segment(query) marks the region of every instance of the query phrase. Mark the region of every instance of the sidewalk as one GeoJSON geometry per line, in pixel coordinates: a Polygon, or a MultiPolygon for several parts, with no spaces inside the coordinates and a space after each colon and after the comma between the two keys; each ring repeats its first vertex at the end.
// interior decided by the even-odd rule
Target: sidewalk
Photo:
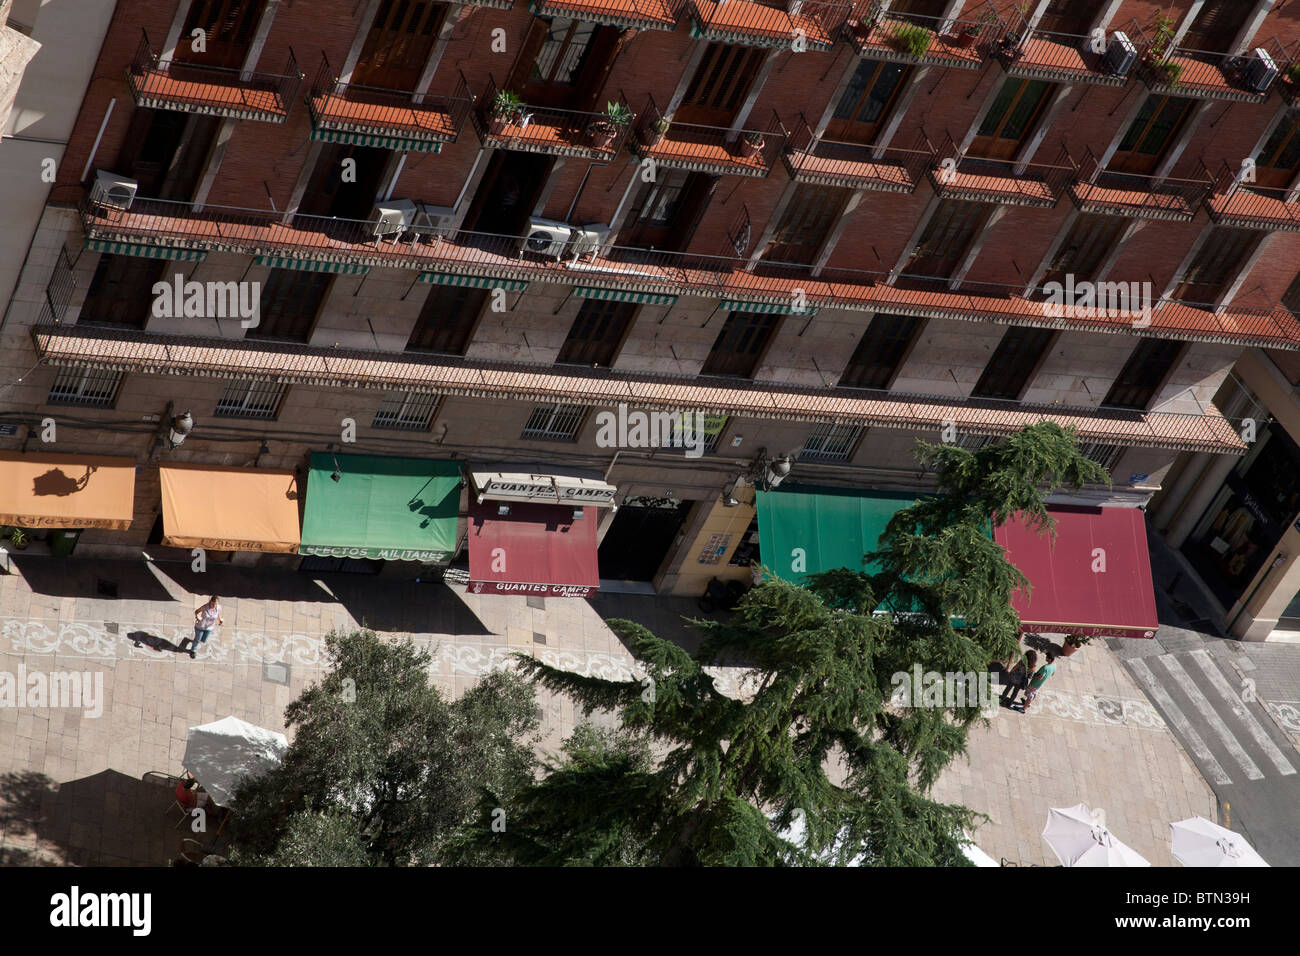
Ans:
{"type": "MultiPolygon", "coordinates": [[[[175,854],[181,834],[165,819],[171,796],[140,778],[151,770],[179,774],[188,727],[231,715],[282,731],[284,707],[323,671],[323,636],[330,630],[368,626],[389,637],[407,637],[431,649],[431,679],[448,693],[458,694],[517,650],[580,673],[630,679],[633,659],[602,618],[625,617],[688,643],[679,617],[698,615],[694,600],[610,594],[587,601],[466,594],[463,584],[389,582],[381,578],[211,567],[202,576],[181,565],[17,557],[10,575],[0,574],[0,671],[89,670],[103,675],[104,714],[96,720],[75,710],[0,708],[0,863],[161,864],[175,854]],[[215,591],[223,599],[226,623],[193,659],[175,650],[192,632],[193,610],[215,591]]],[[[1048,807],[1084,802],[1106,809],[1111,828],[1156,865],[1169,865],[1167,822],[1199,814],[1215,819],[1214,798],[1163,721],[1105,645],[1097,641],[1063,663],[1029,716],[1003,710],[970,737],[969,761],[957,760],[936,786],[936,798],[965,804],[992,817],[974,838],[988,854],[1024,864],[1055,864],[1040,835],[1048,807]]],[[[581,718],[570,702],[539,690],[545,748],[554,748],[581,718]]],[[[716,672],[724,693],[736,693],[741,673],[726,667],[716,672]]]]}

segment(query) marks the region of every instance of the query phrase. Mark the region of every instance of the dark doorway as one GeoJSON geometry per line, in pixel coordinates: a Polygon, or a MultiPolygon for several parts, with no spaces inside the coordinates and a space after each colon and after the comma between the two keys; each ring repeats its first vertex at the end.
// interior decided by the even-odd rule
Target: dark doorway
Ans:
{"type": "Polygon", "coordinates": [[[532,211],[549,176],[553,158],[545,155],[497,150],[492,158],[466,215],[465,228],[471,231],[505,235],[520,235],[530,219],[532,211]]]}
{"type": "Polygon", "coordinates": [[[364,86],[403,91],[415,90],[437,39],[448,7],[441,3],[383,0],[369,31],[352,77],[352,83],[364,86]]]}
{"type": "Polygon", "coordinates": [[[228,69],[240,69],[243,65],[263,7],[261,0],[196,0],[192,4],[175,53],[177,63],[188,63],[228,69]],[[204,30],[204,51],[195,51],[193,41],[195,28],[204,30]]]}
{"type": "Polygon", "coordinates": [[[137,194],[143,198],[187,200],[192,198],[215,138],[220,121],[217,117],[192,115],[162,110],[136,109],[115,168],[138,181],[137,194]]]}
{"type": "Polygon", "coordinates": [[[604,79],[618,48],[619,28],[583,20],[534,17],[506,83],[506,88],[519,91],[525,102],[535,106],[584,111],[591,109],[604,84],[604,79]]]}
{"type": "Polygon", "coordinates": [[[672,251],[684,251],[702,218],[719,178],[703,173],[660,168],[654,181],[642,184],[634,200],[634,204],[619,237],[619,244],[672,251]]]}
{"type": "Polygon", "coordinates": [[[597,552],[601,579],[651,581],[672,546],[692,506],[691,502],[675,503],[668,499],[643,500],[639,505],[634,498],[620,507],[597,552]]]}
{"type": "Polygon", "coordinates": [[[298,212],[304,215],[335,217],[358,220],[369,219],[379,192],[381,180],[388,161],[388,150],[347,144],[325,144],[320,151],[307,188],[301,200],[298,212]],[[355,161],[355,176],[344,180],[344,162],[349,159],[355,161]]]}
{"type": "Polygon", "coordinates": [[[730,126],[733,119],[757,78],[768,51],[762,48],[716,43],[711,43],[693,76],[684,98],[673,117],[677,122],[725,128],[730,126]]]}

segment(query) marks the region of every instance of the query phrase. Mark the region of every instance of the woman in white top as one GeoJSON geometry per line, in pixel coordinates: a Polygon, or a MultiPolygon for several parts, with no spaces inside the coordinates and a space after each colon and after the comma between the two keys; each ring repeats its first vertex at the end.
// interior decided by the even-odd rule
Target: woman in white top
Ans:
{"type": "MultiPolygon", "coordinates": [[[[194,635],[189,652],[191,659],[195,657],[198,644],[206,642],[212,631],[216,627],[224,624],[224,620],[221,616],[222,607],[217,596],[213,595],[206,604],[199,607],[195,612],[195,620],[194,635]]],[[[184,650],[185,640],[180,648],[184,650]]]]}

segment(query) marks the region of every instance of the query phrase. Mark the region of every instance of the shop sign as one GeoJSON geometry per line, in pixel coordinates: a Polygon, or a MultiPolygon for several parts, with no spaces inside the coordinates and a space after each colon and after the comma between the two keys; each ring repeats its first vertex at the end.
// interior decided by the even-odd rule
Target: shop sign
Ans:
{"type": "Polygon", "coordinates": [[[126,530],[130,523],[129,519],[124,520],[107,518],[86,518],[71,516],[33,516],[13,514],[0,514],[0,525],[20,527],[24,529],[68,528],[126,530]]]}
{"type": "Polygon", "coordinates": [[[480,498],[510,501],[532,501],[552,503],[579,503],[595,505],[608,505],[613,503],[616,490],[615,486],[593,480],[558,476],[490,473],[476,473],[472,476],[480,498]]]}
{"type": "Polygon", "coordinates": [[[599,589],[594,586],[532,584],[505,582],[488,582],[476,581],[469,584],[470,593],[520,594],[538,596],[586,598],[594,594],[599,589]]]}
{"type": "Polygon", "coordinates": [[[319,546],[311,545],[304,545],[297,548],[300,555],[360,559],[417,561],[425,563],[446,563],[450,558],[450,553],[444,550],[425,550],[319,546]]]}

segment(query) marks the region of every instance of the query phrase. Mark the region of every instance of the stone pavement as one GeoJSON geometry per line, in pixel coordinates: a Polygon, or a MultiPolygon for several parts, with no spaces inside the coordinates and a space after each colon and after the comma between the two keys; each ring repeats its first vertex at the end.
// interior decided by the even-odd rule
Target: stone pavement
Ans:
{"type": "MultiPolygon", "coordinates": [[[[457,581],[418,584],[375,578],[211,566],[200,576],[184,565],[18,557],[0,578],[0,673],[84,670],[103,679],[103,717],[92,717],[74,708],[0,708],[0,863],[162,864],[177,853],[182,832],[172,829],[165,775],[179,773],[188,727],[231,715],[281,731],[285,706],[323,672],[323,634],[364,624],[390,638],[408,637],[432,650],[431,680],[456,695],[518,650],[581,673],[626,679],[637,673],[631,656],[602,619],[625,616],[690,645],[679,618],[698,613],[691,600],[603,594],[590,601],[468,594],[457,581]],[[193,659],[175,651],[190,633],[193,611],[213,591],[223,597],[225,624],[193,659]]],[[[1158,865],[1169,865],[1167,822],[1196,814],[1216,818],[1213,796],[1161,718],[1105,645],[1097,641],[1064,662],[1029,716],[1003,710],[970,736],[969,761],[957,761],[935,787],[938,799],[966,804],[992,818],[974,837],[985,852],[1023,864],[1056,863],[1039,836],[1049,807],[1085,802],[1105,810],[1112,830],[1158,865]]],[[[538,691],[543,713],[543,748],[553,748],[581,718],[569,701],[538,691]]],[[[739,693],[742,671],[720,667],[715,673],[724,692],[739,693]]]]}

